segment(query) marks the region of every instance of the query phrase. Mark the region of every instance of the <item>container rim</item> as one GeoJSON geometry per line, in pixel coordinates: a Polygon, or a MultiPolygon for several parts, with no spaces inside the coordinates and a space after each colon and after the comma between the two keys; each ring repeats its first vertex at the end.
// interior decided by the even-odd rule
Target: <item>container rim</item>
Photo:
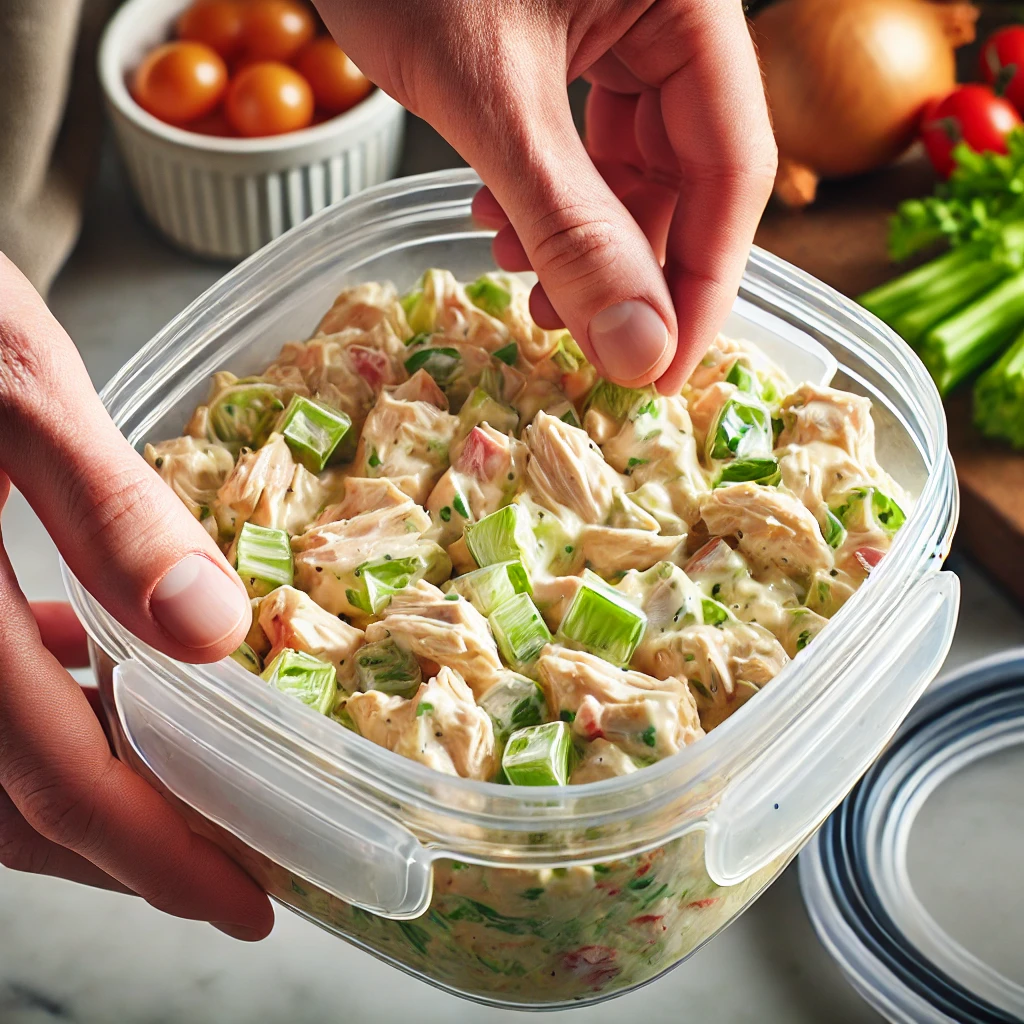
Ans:
{"type": "MultiPolygon", "coordinates": [[[[527,790],[447,776],[379,747],[274,691],[251,687],[251,676],[230,660],[214,665],[184,665],[145,646],[115,621],[61,563],[69,597],[90,636],[115,663],[134,658],[235,726],[243,722],[260,742],[278,743],[305,764],[315,763],[327,783],[339,779],[393,809],[397,800],[410,802],[422,811],[472,826],[527,833],[535,829],[621,820],[677,806],[681,792],[694,794],[686,815],[686,828],[698,827],[729,780],[752,769],[772,742],[825,696],[842,666],[868,649],[879,625],[896,614],[900,601],[923,576],[937,572],[948,550],[957,514],[956,488],[940,398],[928,374],[906,344],[873,316],[832,289],[756,246],[751,252],[739,296],[769,304],[771,311],[810,332],[824,334],[874,367],[898,379],[920,428],[916,436],[892,405],[927,468],[927,477],[913,511],[880,566],[825,628],[831,642],[818,641],[782,670],[775,682],[700,741],[677,754],[631,775],[580,785],[527,790]]],[[[160,372],[166,372],[166,350],[190,331],[200,314],[226,324],[252,282],[298,272],[298,260],[315,258],[308,245],[314,233],[389,220],[383,208],[400,197],[420,199],[417,215],[428,219],[431,211],[465,211],[481,181],[473,171],[459,169],[398,179],[350,197],[299,225],[234,268],[167,325],[118,372],[100,393],[117,426],[148,402],[159,401],[160,372]]],[[[409,223],[409,210],[392,215],[396,224],[409,223]]]]}
{"type": "MultiPolygon", "coordinates": [[[[166,123],[145,111],[135,100],[127,87],[122,59],[125,46],[144,12],[152,12],[154,0],[128,0],[116,12],[104,29],[99,48],[97,62],[99,78],[107,101],[115,111],[141,131],[165,143],[201,152],[242,157],[271,154],[285,154],[348,134],[358,136],[398,103],[378,87],[348,111],[321,123],[287,134],[257,138],[236,138],[205,135],[166,123]]],[[[175,0],[175,8],[183,9],[190,0],[175,0]]]]}

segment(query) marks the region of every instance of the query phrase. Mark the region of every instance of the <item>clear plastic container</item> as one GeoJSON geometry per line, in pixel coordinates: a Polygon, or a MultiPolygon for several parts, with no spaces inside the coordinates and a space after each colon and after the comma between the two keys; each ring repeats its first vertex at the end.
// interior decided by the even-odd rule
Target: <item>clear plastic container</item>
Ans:
{"type": "MultiPolygon", "coordinates": [[[[221,843],[284,905],[402,969],[457,994],[497,1005],[538,1008],[593,1002],[627,991],[678,964],[739,914],[779,873],[877,755],[937,671],[952,638],[959,593],[956,577],[940,570],[956,520],[957,493],[940,401],[926,373],[907,347],[876,320],[838,294],[768,254],[753,251],[729,330],[761,343],[798,377],[825,379],[873,399],[881,460],[917,498],[913,510],[881,565],[815,641],[761,693],[700,742],[641,772],[584,786],[526,790],[444,776],[368,742],[253,679],[232,661],[201,667],[180,664],[143,645],[112,619],[65,570],[68,593],[90,636],[120,755],[181,806],[195,826],[221,843]]],[[[231,272],[169,325],[112,380],[102,394],[111,414],[134,445],[177,434],[217,368],[254,373],[272,360],[283,340],[307,337],[344,284],[385,278],[407,288],[427,266],[446,267],[465,280],[491,267],[490,236],[470,220],[470,200],[479,182],[469,171],[454,171],[398,181],[366,192],[309,220],[231,272]]]]}

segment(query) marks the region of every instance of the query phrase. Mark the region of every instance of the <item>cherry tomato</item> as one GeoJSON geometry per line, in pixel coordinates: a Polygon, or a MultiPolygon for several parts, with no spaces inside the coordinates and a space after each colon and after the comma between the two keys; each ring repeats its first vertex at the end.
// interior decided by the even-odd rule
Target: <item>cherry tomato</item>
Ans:
{"type": "Polygon", "coordinates": [[[313,93],[307,81],[291,67],[277,62],[264,62],[248,66],[235,77],[228,87],[225,104],[228,121],[239,134],[252,137],[280,134],[305,128],[311,123],[314,111],[313,93]]]}
{"type": "Polygon", "coordinates": [[[922,120],[921,137],[935,170],[943,177],[947,177],[954,167],[952,152],[961,141],[977,152],[991,151],[1001,153],[1007,152],[1006,133],[1022,123],[1014,107],[1006,100],[995,95],[987,86],[968,84],[959,87],[942,100],[927,109],[922,120]]]}
{"type": "Polygon", "coordinates": [[[264,61],[290,62],[302,47],[313,38],[316,26],[309,8],[297,0],[250,0],[245,6],[243,41],[245,52],[249,58],[264,61]]]}
{"type": "Polygon", "coordinates": [[[164,121],[174,124],[184,124],[210,113],[222,99],[227,83],[227,70],[224,62],[216,52],[204,44],[188,41],[169,43],[158,47],[148,54],[134,74],[132,92],[137,101],[145,110],[164,121]]]}
{"type": "Polygon", "coordinates": [[[372,84],[344,52],[329,37],[312,40],[301,52],[295,60],[295,67],[310,83],[318,108],[329,114],[336,115],[346,111],[364,98],[373,88],[372,84]]]}
{"type": "Polygon", "coordinates": [[[1024,108],[1024,26],[1008,26],[997,31],[987,39],[981,51],[980,58],[982,77],[991,85],[998,95],[1005,96],[1020,113],[1024,108]]]}
{"type": "Polygon", "coordinates": [[[204,43],[216,51],[227,61],[241,48],[244,23],[243,5],[236,0],[198,0],[183,12],[177,23],[177,34],[180,39],[204,43]]]}
{"type": "Polygon", "coordinates": [[[211,113],[188,124],[188,130],[201,134],[220,137],[236,137],[238,133],[231,126],[222,108],[218,108],[211,113]]]}

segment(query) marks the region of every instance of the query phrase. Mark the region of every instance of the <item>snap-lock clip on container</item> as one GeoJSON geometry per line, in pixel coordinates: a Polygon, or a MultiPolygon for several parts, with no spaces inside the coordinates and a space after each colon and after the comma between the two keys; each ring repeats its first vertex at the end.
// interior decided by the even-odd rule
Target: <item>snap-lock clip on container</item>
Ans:
{"type": "MultiPolygon", "coordinates": [[[[193,827],[228,850],[280,903],[382,959],[445,990],[494,1005],[536,1009],[592,1003],[629,990],[677,965],[737,916],[774,879],[877,755],[934,674],[951,641],[959,594],[956,578],[940,570],[954,528],[958,498],[939,397],[919,361],[893,333],[853,303],[769,254],[753,250],[727,331],[756,342],[796,378],[836,386],[872,398],[880,460],[914,497],[914,506],[883,561],[816,639],[759,694],[699,742],[643,771],[582,786],[513,788],[443,775],[367,741],[256,680],[232,661],[198,667],[177,663],[133,638],[64,570],[70,597],[87,630],[118,753],[183,811],[193,827]]],[[[466,170],[396,181],[360,194],[316,216],[237,267],[165,328],[102,391],[109,412],[133,445],[177,435],[221,367],[245,376],[271,363],[283,342],[308,337],[341,288],[362,281],[387,280],[409,288],[426,267],[444,267],[466,280],[492,268],[489,233],[472,224],[469,205],[480,181],[466,170]]]]}

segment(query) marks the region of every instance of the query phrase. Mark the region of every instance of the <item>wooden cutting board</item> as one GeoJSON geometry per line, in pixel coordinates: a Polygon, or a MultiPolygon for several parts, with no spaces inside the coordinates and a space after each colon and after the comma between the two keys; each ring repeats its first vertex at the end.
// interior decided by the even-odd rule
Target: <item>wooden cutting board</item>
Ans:
{"type": "MultiPolygon", "coordinates": [[[[899,200],[929,193],[934,182],[926,160],[919,153],[886,170],[845,182],[824,184],[814,205],[800,211],[788,210],[773,203],[765,213],[755,241],[763,247],[798,266],[852,298],[896,275],[902,268],[893,267],[886,255],[887,221],[899,200]]],[[[952,396],[946,403],[950,445],[960,482],[961,513],[956,542],[1020,603],[1024,605],[1024,454],[982,438],[971,424],[970,387],[952,396]]]]}

